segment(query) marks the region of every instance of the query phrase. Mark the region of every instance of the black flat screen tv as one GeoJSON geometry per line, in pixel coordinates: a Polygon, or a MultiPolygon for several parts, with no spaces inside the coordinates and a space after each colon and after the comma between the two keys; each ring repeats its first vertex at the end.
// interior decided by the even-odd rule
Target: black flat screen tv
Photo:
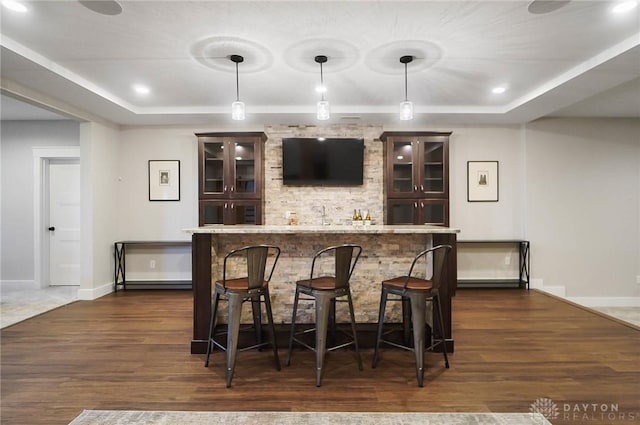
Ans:
{"type": "Polygon", "coordinates": [[[354,186],[363,184],[364,139],[355,138],[328,138],[324,139],[312,138],[284,138],[282,143],[283,185],[316,185],[339,186],[354,186]]]}

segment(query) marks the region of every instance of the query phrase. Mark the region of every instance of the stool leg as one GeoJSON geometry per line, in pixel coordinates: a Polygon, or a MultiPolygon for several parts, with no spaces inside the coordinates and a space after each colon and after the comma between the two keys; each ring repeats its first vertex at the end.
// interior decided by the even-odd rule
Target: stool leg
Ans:
{"type": "Polygon", "coordinates": [[[295,324],[298,304],[299,298],[299,289],[297,286],[296,289],[294,300],[292,318],[290,328],[290,333],[288,353],[286,361],[286,365],[289,366],[290,364],[291,358],[294,339],[295,329],[295,324]]]}
{"type": "Polygon", "coordinates": [[[227,342],[226,353],[226,384],[227,388],[230,387],[234,372],[237,348],[239,333],[242,304],[242,296],[235,294],[229,294],[229,305],[227,342]]]}
{"type": "Polygon", "coordinates": [[[268,289],[265,288],[263,295],[265,300],[265,304],[267,315],[268,321],[269,319],[271,338],[271,344],[273,348],[275,363],[277,371],[281,370],[281,368],[277,348],[275,328],[273,318],[272,311],[268,289]]]}
{"type": "Polygon", "coordinates": [[[332,344],[335,343],[336,335],[336,328],[337,324],[336,319],[336,300],[335,298],[331,300],[331,306],[329,314],[329,320],[330,338],[329,340],[332,344]]]}
{"type": "Polygon", "coordinates": [[[445,367],[449,369],[449,364],[445,336],[441,305],[440,299],[438,295],[434,296],[435,302],[435,308],[437,308],[437,312],[439,321],[441,343],[445,361],[445,367]]]}
{"type": "Polygon", "coordinates": [[[210,321],[210,325],[208,343],[205,363],[205,367],[208,367],[210,355],[213,348],[212,338],[214,334],[216,322],[216,318],[218,305],[219,301],[219,295],[216,291],[214,295],[214,300],[212,304],[212,311],[210,321]]]}
{"type": "Polygon", "coordinates": [[[410,345],[411,331],[411,311],[410,302],[408,298],[403,297],[401,301],[402,309],[403,338],[404,345],[408,346],[410,345]]]}
{"type": "MultiPolygon", "coordinates": [[[[350,289],[349,288],[347,295],[350,313],[351,319],[351,325],[354,343],[355,349],[357,356],[358,364],[360,372],[363,370],[363,366],[358,344],[357,336],[356,331],[356,324],[354,311],[350,289]]],[[[335,306],[335,301],[332,305],[335,306]]]]}
{"type": "Polygon", "coordinates": [[[379,349],[382,338],[383,330],[384,318],[386,306],[387,298],[387,291],[383,286],[381,293],[381,297],[379,311],[377,331],[376,341],[374,354],[372,362],[372,368],[375,368],[379,359],[379,349]]]}
{"type": "Polygon", "coordinates": [[[424,338],[425,328],[425,321],[426,299],[425,295],[413,293],[409,295],[411,306],[412,319],[414,343],[414,351],[416,366],[416,374],[419,387],[423,387],[424,366],[425,336],[424,338]]]}
{"type": "Polygon", "coordinates": [[[261,309],[261,305],[259,295],[251,300],[252,305],[252,309],[254,328],[254,332],[255,330],[257,344],[262,344],[262,332],[261,309]]]}
{"type": "Polygon", "coordinates": [[[322,372],[326,347],[329,315],[331,304],[331,298],[324,294],[318,294],[316,297],[316,343],[315,347],[316,353],[316,386],[321,387],[322,372]]]}

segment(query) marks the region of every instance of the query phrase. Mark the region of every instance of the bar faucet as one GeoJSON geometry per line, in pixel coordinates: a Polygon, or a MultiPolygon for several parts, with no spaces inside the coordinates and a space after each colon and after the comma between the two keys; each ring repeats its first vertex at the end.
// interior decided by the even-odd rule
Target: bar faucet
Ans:
{"type": "Polygon", "coordinates": [[[326,219],[326,212],[324,204],[322,207],[321,222],[322,225],[327,225],[328,223],[326,219]]]}

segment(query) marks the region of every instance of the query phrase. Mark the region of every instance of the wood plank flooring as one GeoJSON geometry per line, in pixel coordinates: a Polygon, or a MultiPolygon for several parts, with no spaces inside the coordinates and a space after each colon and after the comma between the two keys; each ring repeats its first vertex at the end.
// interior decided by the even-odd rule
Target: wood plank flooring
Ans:
{"type": "MultiPolygon", "coordinates": [[[[190,291],[125,291],[93,301],[79,301],[1,330],[1,424],[67,424],[84,409],[166,410],[401,411],[458,412],[528,412],[533,402],[544,397],[555,403],[560,415],[552,424],[640,424],[640,331],[535,291],[515,290],[463,289],[455,296],[453,329],[457,351],[450,357],[451,369],[445,370],[441,354],[428,354],[424,389],[416,386],[412,353],[386,349],[376,370],[370,367],[372,350],[364,351],[365,371],[358,371],[353,352],[339,351],[328,354],[322,388],[314,387],[313,352],[295,351],[291,366],[275,371],[271,351],[239,353],[232,389],[225,388],[222,352],[214,352],[209,370],[203,367],[204,356],[189,354],[192,326],[192,297],[190,291]]],[[[281,361],[286,358],[285,350],[281,350],[281,361]]]]}

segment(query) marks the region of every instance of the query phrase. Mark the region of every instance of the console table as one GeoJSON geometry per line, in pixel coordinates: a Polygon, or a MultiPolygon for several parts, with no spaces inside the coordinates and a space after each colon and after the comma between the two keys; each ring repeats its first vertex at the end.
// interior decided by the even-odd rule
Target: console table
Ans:
{"type": "Polygon", "coordinates": [[[126,280],[126,258],[127,246],[144,247],[164,247],[187,246],[191,245],[191,241],[116,241],[114,244],[114,290],[116,293],[120,285],[124,291],[128,286],[132,288],[158,289],[156,288],[188,289],[192,287],[192,280],[126,280]]]}
{"type": "MultiPolygon", "coordinates": [[[[360,226],[341,225],[319,226],[239,225],[209,225],[184,231],[192,233],[192,269],[194,298],[193,321],[193,338],[191,344],[191,353],[198,354],[206,352],[211,310],[212,282],[221,277],[222,259],[229,250],[252,244],[273,244],[281,247],[282,252],[270,284],[274,321],[282,326],[290,323],[292,303],[296,281],[308,275],[313,255],[316,251],[327,246],[345,243],[354,243],[363,246],[363,252],[351,280],[351,287],[356,307],[356,320],[359,327],[376,329],[382,279],[387,277],[406,274],[416,253],[431,245],[448,244],[454,248],[448,256],[443,284],[440,291],[447,351],[453,352],[451,299],[455,293],[457,278],[456,235],[460,230],[428,225],[382,225],[360,226]]],[[[311,323],[312,310],[300,311],[301,322],[311,323]]],[[[400,312],[399,304],[396,311],[391,311],[392,315],[400,312]]],[[[428,318],[431,324],[434,318],[428,318]]]]}
{"type": "Polygon", "coordinates": [[[501,240],[458,240],[458,244],[473,244],[477,245],[481,244],[494,245],[498,244],[515,245],[518,247],[519,255],[519,276],[516,278],[505,278],[463,279],[459,278],[457,282],[460,287],[478,287],[494,285],[495,286],[516,286],[519,288],[525,288],[529,289],[530,283],[530,241],[518,239],[505,239],[501,240]]]}

